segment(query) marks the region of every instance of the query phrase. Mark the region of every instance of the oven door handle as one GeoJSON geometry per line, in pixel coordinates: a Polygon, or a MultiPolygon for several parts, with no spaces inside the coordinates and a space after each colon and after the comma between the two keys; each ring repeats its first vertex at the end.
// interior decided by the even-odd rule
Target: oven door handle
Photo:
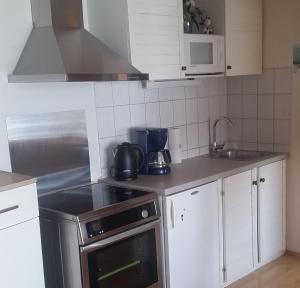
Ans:
{"type": "Polygon", "coordinates": [[[144,232],[153,228],[158,227],[159,227],[160,223],[160,220],[156,220],[154,221],[132,229],[113,236],[107,238],[94,243],[88,245],[84,247],[81,247],[81,252],[84,253],[89,253],[100,248],[104,248],[104,247],[114,243],[128,238],[144,232]]]}

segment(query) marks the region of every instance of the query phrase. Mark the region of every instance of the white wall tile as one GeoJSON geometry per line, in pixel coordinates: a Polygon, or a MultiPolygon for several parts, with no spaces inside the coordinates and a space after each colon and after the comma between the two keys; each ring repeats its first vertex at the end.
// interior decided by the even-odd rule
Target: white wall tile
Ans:
{"type": "Polygon", "coordinates": [[[278,152],[283,153],[289,152],[290,147],[288,146],[290,145],[283,145],[275,144],[274,147],[274,152],[278,152]]]}
{"type": "Polygon", "coordinates": [[[200,147],[200,155],[205,155],[209,154],[209,146],[205,146],[207,147],[200,147]]]}
{"type": "Polygon", "coordinates": [[[197,98],[198,94],[197,87],[189,86],[187,87],[185,87],[185,95],[186,99],[197,98]]]}
{"type": "Polygon", "coordinates": [[[277,119],[291,119],[291,94],[275,94],[275,101],[274,118],[277,119]]]}
{"type": "Polygon", "coordinates": [[[146,117],[145,104],[137,104],[135,105],[130,105],[131,121],[131,126],[134,127],[144,127],[146,124],[146,117]]]}
{"type": "Polygon", "coordinates": [[[188,151],[186,150],[184,151],[182,151],[181,155],[182,153],[182,160],[184,160],[188,158],[188,151]]]}
{"type": "Polygon", "coordinates": [[[280,69],[276,69],[275,72],[275,93],[280,94],[290,94],[292,91],[292,72],[291,68],[282,68],[280,69]]]}
{"type": "Polygon", "coordinates": [[[242,77],[228,77],[227,82],[227,90],[228,94],[242,94],[242,77]]]}
{"type": "Polygon", "coordinates": [[[258,121],[255,119],[243,119],[242,130],[243,128],[243,140],[244,142],[253,143],[257,143],[258,137],[258,121]]]}
{"type": "Polygon", "coordinates": [[[187,124],[198,123],[198,109],[197,107],[198,103],[198,99],[194,98],[195,99],[187,99],[186,102],[186,112],[187,124]]]}
{"type": "Polygon", "coordinates": [[[198,148],[194,148],[196,149],[191,149],[187,151],[188,153],[188,158],[192,158],[196,157],[200,155],[200,149],[198,148]]]}
{"type": "Polygon", "coordinates": [[[258,123],[258,142],[266,144],[269,143],[269,144],[274,143],[274,121],[272,120],[259,120],[258,123]]]}
{"type": "Polygon", "coordinates": [[[159,100],[159,89],[155,88],[156,89],[146,89],[145,92],[145,102],[147,103],[154,102],[158,102],[159,100]]]}
{"type": "Polygon", "coordinates": [[[112,150],[117,144],[116,138],[114,137],[110,138],[101,139],[99,140],[100,146],[100,154],[101,164],[101,168],[109,168],[112,166],[113,162],[113,154],[112,150]]]}
{"type": "Polygon", "coordinates": [[[161,102],[160,105],[160,111],[161,127],[164,128],[168,128],[173,126],[173,102],[171,101],[167,102],[161,102]]]}
{"type": "Polygon", "coordinates": [[[258,80],[258,93],[261,94],[273,94],[274,92],[275,85],[274,78],[274,70],[272,69],[265,69],[261,75],[259,75],[258,80]]]}
{"type": "Polygon", "coordinates": [[[209,127],[208,122],[204,122],[206,123],[200,123],[199,126],[199,146],[201,147],[208,146],[210,141],[209,140],[209,127]]]}
{"type": "Polygon", "coordinates": [[[181,100],[185,99],[185,92],[184,87],[176,87],[172,88],[173,101],[174,100],[181,100]]]}
{"type": "Polygon", "coordinates": [[[96,103],[96,107],[104,107],[113,106],[112,87],[112,82],[95,82],[94,85],[95,97],[96,103]]]}
{"type": "Polygon", "coordinates": [[[192,124],[187,126],[187,139],[188,149],[192,149],[200,147],[199,146],[199,133],[198,124],[192,124]]]}
{"type": "Polygon", "coordinates": [[[220,116],[220,109],[219,96],[213,96],[209,97],[209,118],[212,120],[217,120],[220,116]]]}
{"type": "Polygon", "coordinates": [[[134,82],[129,82],[129,88],[130,104],[135,104],[144,103],[145,101],[145,89],[142,88],[141,81],[132,81],[134,82]]]}
{"type": "Polygon", "coordinates": [[[275,144],[288,145],[290,142],[290,120],[275,120],[274,123],[274,142],[275,144]]]}
{"type": "Polygon", "coordinates": [[[234,118],[241,118],[242,116],[242,98],[241,94],[238,94],[234,95],[229,95],[228,98],[228,113],[229,117],[234,118]]]}
{"type": "Polygon", "coordinates": [[[226,93],[226,78],[222,77],[217,77],[215,78],[210,78],[209,81],[209,96],[216,96],[225,95],[226,93]]]}
{"type": "Polygon", "coordinates": [[[274,95],[272,94],[259,94],[258,97],[258,118],[261,119],[273,119],[274,117],[274,95]]]}
{"type": "Polygon", "coordinates": [[[158,128],[160,127],[160,118],[159,103],[147,103],[146,106],[146,123],[147,127],[151,127],[158,128]]]}
{"type": "Polygon", "coordinates": [[[227,95],[223,96],[219,96],[219,106],[220,116],[225,117],[223,116],[228,116],[228,100],[227,95]]]}
{"type": "Polygon", "coordinates": [[[259,143],[258,146],[258,151],[264,151],[273,152],[274,150],[274,144],[265,144],[259,143]]]}
{"type": "Polygon", "coordinates": [[[98,125],[99,137],[102,138],[108,137],[115,136],[115,128],[114,111],[113,107],[107,107],[103,108],[98,108],[97,111],[97,117],[98,125]]]}
{"type": "Polygon", "coordinates": [[[131,125],[131,121],[130,110],[128,105],[124,106],[115,106],[114,109],[115,121],[116,135],[124,135],[129,133],[129,130],[131,125]]]}
{"type": "Polygon", "coordinates": [[[174,118],[174,126],[181,126],[186,124],[186,107],[185,100],[175,100],[174,102],[173,100],[174,118]]]}
{"type": "Polygon", "coordinates": [[[258,76],[244,76],[243,79],[243,84],[242,86],[243,94],[256,94],[257,96],[258,90],[258,76]]]}
{"type": "Polygon", "coordinates": [[[200,83],[197,88],[197,96],[200,98],[204,97],[208,97],[209,95],[209,79],[202,79],[200,83]]]}
{"type": "Polygon", "coordinates": [[[209,98],[199,98],[198,101],[198,119],[200,123],[203,122],[207,122],[209,118],[209,98]]]}
{"type": "Polygon", "coordinates": [[[159,101],[168,101],[172,100],[172,88],[159,88],[159,101]]]}
{"type": "Polygon", "coordinates": [[[258,149],[258,144],[256,143],[248,143],[244,142],[242,145],[242,149],[250,151],[257,151],[258,149]]]}
{"type": "Polygon", "coordinates": [[[181,142],[182,150],[187,150],[187,126],[180,126],[179,129],[180,127],[181,142]]]}
{"type": "Polygon", "coordinates": [[[233,125],[228,128],[229,132],[229,140],[232,142],[242,142],[242,120],[240,119],[232,119],[233,125]]]}
{"type": "Polygon", "coordinates": [[[243,113],[242,117],[245,118],[254,118],[256,119],[258,115],[258,104],[257,93],[256,95],[254,94],[250,95],[246,94],[248,95],[243,95],[243,113]]]}
{"type": "Polygon", "coordinates": [[[121,82],[117,81],[119,82],[112,82],[113,97],[114,105],[125,105],[129,104],[130,100],[129,97],[129,91],[128,82],[121,82]]]}

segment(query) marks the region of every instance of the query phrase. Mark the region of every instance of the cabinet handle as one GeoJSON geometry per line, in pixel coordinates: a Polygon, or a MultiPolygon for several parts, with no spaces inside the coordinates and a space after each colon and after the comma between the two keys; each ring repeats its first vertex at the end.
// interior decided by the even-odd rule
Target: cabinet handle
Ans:
{"type": "Polygon", "coordinates": [[[175,228],[175,212],[174,201],[171,201],[171,212],[170,210],[171,214],[171,227],[174,228],[175,228]]]}
{"type": "Polygon", "coordinates": [[[254,181],[251,183],[255,186],[257,186],[258,185],[258,181],[254,181]]]}
{"type": "Polygon", "coordinates": [[[232,66],[231,65],[227,65],[227,70],[231,70],[232,68],[232,66]]]}
{"type": "Polygon", "coordinates": [[[19,208],[19,205],[14,205],[16,206],[13,206],[0,210],[0,214],[4,214],[11,211],[15,210],[19,208]]]}
{"type": "Polygon", "coordinates": [[[263,183],[266,181],[265,178],[260,178],[260,182],[263,183]]]}
{"type": "Polygon", "coordinates": [[[193,196],[199,194],[199,191],[194,191],[190,194],[193,196]]]}

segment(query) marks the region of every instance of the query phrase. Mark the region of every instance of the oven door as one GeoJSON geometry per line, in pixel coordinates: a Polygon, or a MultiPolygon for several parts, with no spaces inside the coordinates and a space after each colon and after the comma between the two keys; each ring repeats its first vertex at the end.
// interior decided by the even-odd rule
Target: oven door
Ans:
{"type": "Polygon", "coordinates": [[[81,248],[81,254],[83,281],[83,288],[143,288],[147,287],[156,288],[162,288],[162,263],[160,237],[160,226],[159,221],[155,221],[125,232],[100,241],[81,248]]]}

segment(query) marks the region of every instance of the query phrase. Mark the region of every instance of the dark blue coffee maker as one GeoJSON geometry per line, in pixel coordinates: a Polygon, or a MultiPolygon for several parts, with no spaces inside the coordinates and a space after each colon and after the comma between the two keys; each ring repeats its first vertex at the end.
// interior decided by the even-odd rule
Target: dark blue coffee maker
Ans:
{"type": "Polygon", "coordinates": [[[144,152],[145,159],[144,164],[141,170],[141,174],[158,175],[162,175],[169,174],[171,171],[170,165],[171,161],[170,151],[165,149],[168,138],[168,129],[162,128],[146,128],[144,129],[138,129],[136,132],[136,143],[141,146],[144,152]]]}

